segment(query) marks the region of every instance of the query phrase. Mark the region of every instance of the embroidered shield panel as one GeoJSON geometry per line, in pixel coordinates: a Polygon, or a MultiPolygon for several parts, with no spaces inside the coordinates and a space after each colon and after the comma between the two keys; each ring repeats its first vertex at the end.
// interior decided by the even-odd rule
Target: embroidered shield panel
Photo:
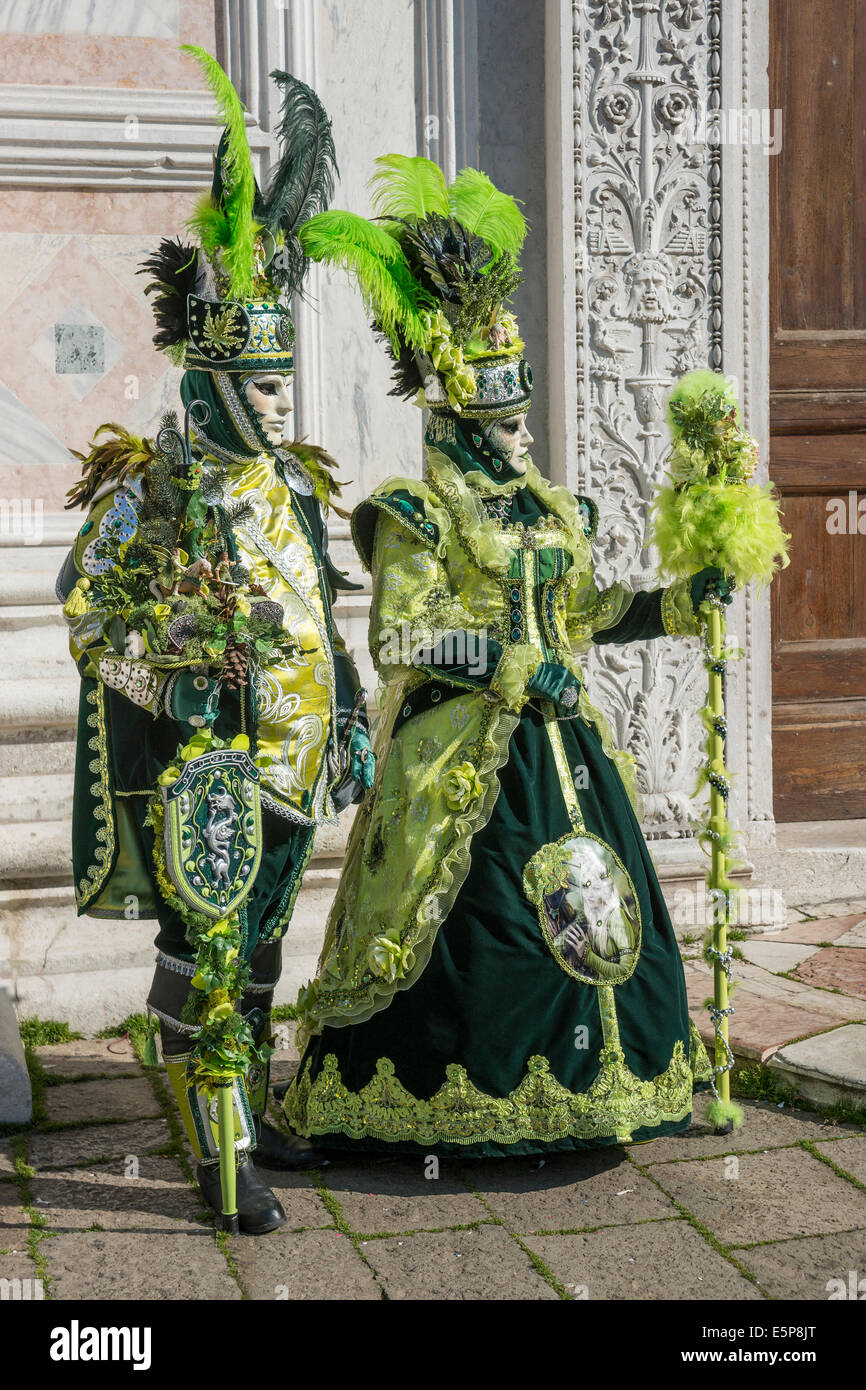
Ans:
{"type": "Polygon", "coordinates": [[[524,874],[524,889],[537,910],[541,932],[555,960],[565,972],[584,983],[595,985],[618,985],[630,977],[636,966],[641,950],[641,914],[634,884],[621,860],[607,843],[586,831],[572,832],[555,842],[543,846],[527,864],[524,874]]]}

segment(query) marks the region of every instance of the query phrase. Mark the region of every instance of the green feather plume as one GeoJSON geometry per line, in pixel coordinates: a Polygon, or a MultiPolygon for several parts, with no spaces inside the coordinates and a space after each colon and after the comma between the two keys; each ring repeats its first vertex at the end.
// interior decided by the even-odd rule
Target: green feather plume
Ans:
{"type": "Polygon", "coordinates": [[[375,159],[377,171],[368,183],[372,194],[374,210],[377,216],[414,222],[422,221],[432,213],[437,213],[445,217],[449,216],[449,197],[443,173],[437,163],[420,156],[406,156],[392,153],[375,159]]]}
{"type": "Polygon", "coordinates": [[[780,568],[788,566],[787,544],[790,538],[780,524],[778,499],[771,484],[760,485],[748,483],[757,461],[757,442],[742,429],[735,393],[728,380],[716,372],[700,371],[685,375],[670,393],[667,412],[674,436],[669,461],[669,482],[658,491],[653,504],[651,540],[659,550],[662,571],[670,576],[687,578],[706,566],[717,566],[742,586],[755,580],[763,587],[780,568]]]}
{"type": "Polygon", "coordinates": [[[276,70],[270,74],[281,90],[281,111],[277,134],[280,145],[280,157],[261,204],[263,221],[275,236],[282,232],[285,238],[280,254],[272,264],[270,275],[288,292],[299,290],[308,264],[297,239],[297,229],[309,218],[327,208],[333,195],[335,178],[338,171],[330,121],[318,97],[310,87],[288,73],[276,70]]]}
{"type": "Polygon", "coordinates": [[[688,577],[706,566],[716,566],[732,577],[740,588],[754,579],[762,586],[770,581],[775,573],[788,565],[787,544],[790,536],[782,530],[779,520],[778,501],[770,485],[727,484],[717,479],[684,487],[664,486],[655,497],[651,539],[659,550],[662,570],[672,577],[688,577]]]}
{"type": "Polygon", "coordinates": [[[217,101],[225,127],[218,152],[215,185],[219,190],[218,196],[203,200],[188,223],[189,229],[201,237],[204,249],[211,255],[219,246],[229,277],[229,294],[235,298],[247,298],[254,292],[254,251],[259,228],[253,217],[256,188],[245,121],[245,108],[227,75],[217,61],[203,48],[193,45],[182,45],[181,49],[197,61],[217,101]]]}
{"type": "Polygon", "coordinates": [[[305,254],[313,260],[343,268],[356,283],[367,308],[389,340],[395,353],[400,351],[400,338],[412,348],[424,348],[429,336],[429,329],[423,317],[423,311],[434,303],[413,277],[400,247],[396,240],[380,227],[353,213],[332,209],[310,219],[298,230],[298,237],[305,254]]]}
{"type": "Polygon", "coordinates": [[[486,174],[476,169],[464,168],[447,190],[451,215],[464,225],[469,233],[483,239],[497,258],[504,253],[517,257],[527,233],[527,223],[514,198],[499,191],[486,174]]]}

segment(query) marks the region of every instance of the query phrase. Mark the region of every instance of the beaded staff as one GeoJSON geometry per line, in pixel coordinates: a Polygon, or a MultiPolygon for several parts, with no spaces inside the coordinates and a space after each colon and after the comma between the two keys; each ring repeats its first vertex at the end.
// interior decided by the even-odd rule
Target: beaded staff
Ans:
{"type": "MultiPolygon", "coordinates": [[[[667,479],[653,503],[652,540],[659,552],[661,571],[673,578],[688,578],[708,567],[715,567],[738,588],[756,580],[761,588],[787,563],[787,535],[780,526],[778,501],[771,485],[752,482],[758,462],[758,442],[744,430],[735,391],[728,378],[710,371],[695,371],[681,378],[668,397],[668,419],[672,433],[667,479]]],[[[709,786],[709,815],[697,838],[711,856],[707,882],[714,915],[705,944],[705,957],[714,967],[714,997],[708,1006],[715,1034],[715,1059],[708,1119],[720,1133],[742,1124],[742,1111],[730,1099],[730,1074],[735,1062],[729,1041],[732,949],[728,941],[736,889],[730,878],[734,831],[726,813],[731,779],[726,763],[725,673],[727,662],[743,653],[727,647],[722,598],[711,591],[698,609],[704,630],[704,662],[708,679],[708,699],[700,714],[706,730],[706,760],[700,771],[696,793],[709,786]]]]}

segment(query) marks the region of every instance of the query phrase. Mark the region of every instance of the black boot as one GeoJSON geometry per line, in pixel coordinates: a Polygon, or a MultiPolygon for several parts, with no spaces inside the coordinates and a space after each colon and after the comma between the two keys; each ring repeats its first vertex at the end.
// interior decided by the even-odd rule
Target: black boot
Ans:
{"type": "Polygon", "coordinates": [[[257,1140],[255,1150],[255,1160],[262,1168],[272,1170],[294,1170],[299,1171],[328,1166],[330,1161],[319,1153],[308,1140],[289,1131],[281,1131],[265,1119],[255,1116],[255,1125],[257,1140]]]}
{"type": "MultiPolygon", "coordinates": [[[[278,1199],[262,1180],[247,1154],[243,1153],[239,1157],[236,1172],[236,1202],[240,1232],[251,1235],[261,1235],[277,1229],[286,1223],[286,1215],[278,1199]]],[[[222,1201],[219,1164],[204,1165],[198,1164],[196,1174],[200,1189],[209,1206],[219,1215],[222,1210],[222,1201]]]]}
{"type": "MultiPolygon", "coordinates": [[[[282,1171],[300,1171],[326,1166],[327,1162],[306,1139],[275,1127],[265,1118],[268,1103],[270,1068],[269,1061],[254,1063],[247,1072],[245,1079],[255,1130],[254,1160],[261,1168],[282,1171]]],[[[241,1000],[241,1012],[247,1020],[257,1046],[267,1041],[271,1034],[271,1016],[273,993],[280,975],[282,941],[265,940],[257,945],[251,956],[251,981],[241,1000]]]]}

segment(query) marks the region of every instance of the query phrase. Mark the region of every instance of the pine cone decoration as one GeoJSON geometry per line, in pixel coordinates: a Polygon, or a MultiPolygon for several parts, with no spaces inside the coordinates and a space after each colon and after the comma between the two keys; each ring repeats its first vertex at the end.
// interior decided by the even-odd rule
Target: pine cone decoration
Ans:
{"type": "Polygon", "coordinates": [[[221,673],[223,682],[228,689],[238,689],[247,685],[248,654],[245,647],[234,646],[227,651],[221,673]]]}

